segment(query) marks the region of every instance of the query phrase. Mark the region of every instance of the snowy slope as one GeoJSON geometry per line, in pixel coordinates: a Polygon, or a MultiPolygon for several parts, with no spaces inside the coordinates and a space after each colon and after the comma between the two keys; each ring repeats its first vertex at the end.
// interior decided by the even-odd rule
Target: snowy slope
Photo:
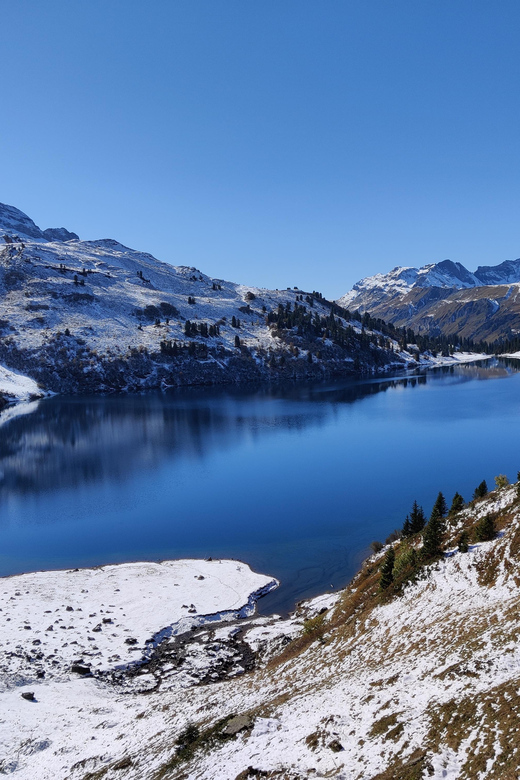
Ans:
{"type": "Polygon", "coordinates": [[[0,365],[0,398],[3,398],[5,402],[26,401],[34,400],[43,396],[43,393],[35,381],[31,378],[10,370],[0,365]]]}
{"type": "Polygon", "coordinates": [[[5,204],[0,203],[0,233],[6,242],[22,240],[38,240],[43,241],[54,240],[65,241],[74,239],[78,239],[78,235],[63,228],[49,228],[45,230],[41,230],[30,217],[15,207],[5,204]]]}

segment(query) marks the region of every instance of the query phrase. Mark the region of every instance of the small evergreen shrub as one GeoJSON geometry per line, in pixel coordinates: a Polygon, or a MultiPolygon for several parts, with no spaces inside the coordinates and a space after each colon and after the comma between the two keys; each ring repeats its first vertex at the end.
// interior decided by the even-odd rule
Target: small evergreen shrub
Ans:
{"type": "Polygon", "coordinates": [[[463,553],[467,553],[469,549],[469,536],[467,532],[463,531],[459,537],[458,544],[458,548],[459,552],[463,553]]]}
{"type": "Polygon", "coordinates": [[[489,514],[480,519],[475,528],[475,538],[477,542],[491,541],[495,537],[496,533],[494,517],[489,514]]]}
{"type": "Polygon", "coordinates": [[[396,584],[401,584],[414,577],[420,564],[418,552],[415,548],[407,544],[402,546],[402,548],[396,558],[393,570],[393,579],[396,584]]]}
{"type": "Polygon", "coordinates": [[[507,476],[503,474],[498,474],[500,475],[495,476],[494,480],[496,485],[496,488],[499,489],[503,488],[509,485],[509,480],[507,476]]]}
{"type": "Polygon", "coordinates": [[[319,641],[321,641],[325,632],[325,613],[320,613],[314,617],[304,620],[303,629],[303,635],[319,641]]]}
{"type": "Polygon", "coordinates": [[[379,591],[384,591],[393,583],[394,577],[393,573],[395,561],[395,551],[393,547],[390,547],[386,553],[380,569],[379,591]]]}

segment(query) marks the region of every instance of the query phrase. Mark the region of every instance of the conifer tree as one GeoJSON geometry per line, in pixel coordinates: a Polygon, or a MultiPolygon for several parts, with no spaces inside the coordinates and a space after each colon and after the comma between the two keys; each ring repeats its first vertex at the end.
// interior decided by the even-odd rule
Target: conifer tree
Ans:
{"type": "Polygon", "coordinates": [[[478,523],[475,530],[475,535],[476,541],[480,542],[492,540],[495,536],[496,532],[493,515],[488,514],[481,519],[478,523]]]}
{"type": "Polygon", "coordinates": [[[456,514],[462,510],[464,506],[464,500],[462,496],[457,492],[456,492],[453,498],[452,503],[450,510],[450,515],[456,514]]]}
{"type": "Polygon", "coordinates": [[[392,545],[388,550],[385,555],[380,571],[380,578],[379,587],[381,591],[385,590],[393,583],[393,572],[395,561],[395,551],[392,545]]]}
{"type": "Polygon", "coordinates": [[[435,505],[431,517],[423,533],[423,542],[422,555],[427,560],[440,556],[442,552],[442,544],[444,533],[444,521],[435,505]]]}
{"type": "Polygon", "coordinates": [[[442,493],[443,492],[439,492],[435,503],[433,508],[431,517],[433,517],[434,513],[439,515],[441,518],[445,516],[447,512],[447,505],[444,497],[442,493]]]}
{"type": "Polygon", "coordinates": [[[463,553],[467,553],[469,549],[469,539],[467,531],[463,531],[459,537],[458,544],[458,548],[459,552],[463,553]]]}
{"type": "Polygon", "coordinates": [[[410,516],[411,535],[421,532],[426,524],[426,520],[423,509],[418,505],[415,499],[410,516]]]}
{"type": "Polygon", "coordinates": [[[408,537],[412,535],[410,517],[407,515],[404,522],[402,530],[402,536],[404,537],[408,537]]]}
{"type": "Polygon", "coordinates": [[[483,498],[488,492],[487,482],[484,479],[477,487],[474,492],[473,496],[473,500],[483,498]]]}

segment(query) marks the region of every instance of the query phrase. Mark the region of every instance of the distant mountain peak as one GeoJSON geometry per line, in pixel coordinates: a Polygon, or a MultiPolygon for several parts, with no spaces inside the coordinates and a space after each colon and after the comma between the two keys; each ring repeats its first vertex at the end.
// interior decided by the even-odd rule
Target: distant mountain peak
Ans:
{"type": "Polygon", "coordinates": [[[463,264],[447,259],[436,263],[431,263],[418,268],[397,266],[385,274],[380,273],[358,281],[337,303],[354,311],[367,312],[400,327],[410,327],[420,333],[456,335],[471,339],[480,338],[493,341],[498,338],[509,338],[520,332],[519,289],[512,290],[511,285],[520,285],[520,259],[504,262],[495,266],[479,266],[475,272],[469,271],[463,264]]]}
{"type": "Polygon", "coordinates": [[[7,238],[12,240],[17,238],[47,241],[58,241],[62,242],[74,239],[78,240],[79,236],[63,227],[57,228],[48,228],[42,231],[29,216],[16,207],[6,204],[0,203],[0,237],[7,236],[7,238]]]}

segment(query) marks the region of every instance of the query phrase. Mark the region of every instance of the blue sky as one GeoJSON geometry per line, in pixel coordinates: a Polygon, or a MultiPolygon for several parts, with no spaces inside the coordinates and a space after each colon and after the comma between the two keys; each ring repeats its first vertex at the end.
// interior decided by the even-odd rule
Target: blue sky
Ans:
{"type": "Polygon", "coordinates": [[[2,24],[0,130],[0,200],[23,209],[42,227],[63,225],[87,238],[112,237],[175,264],[194,265],[210,275],[268,287],[302,286],[338,298],[359,278],[400,265],[417,265],[452,258],[472,268],[520,256],[520,58],[518,54],[519,2],[485,0],[182,0],[90,0],[82,3],[69,0],[0,0],[2,24]]]}

